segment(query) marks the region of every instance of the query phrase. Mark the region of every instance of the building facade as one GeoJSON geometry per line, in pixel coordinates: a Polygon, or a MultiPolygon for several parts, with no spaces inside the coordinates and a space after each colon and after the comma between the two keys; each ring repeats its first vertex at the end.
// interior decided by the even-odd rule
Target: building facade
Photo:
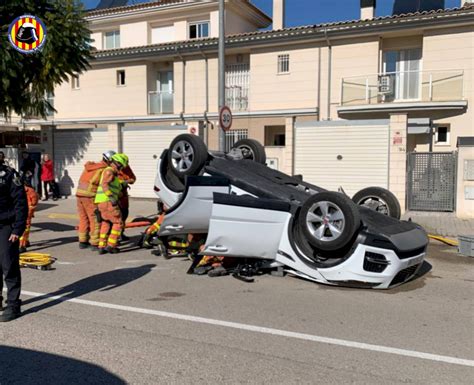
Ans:
{"type": "MultiPolygon", "coordinates": [[[[227,0],[226,5],[226,102],[235,114],[232,130],[225,135],[228,149],[239,139],[246,137],[257,139],[265,145],[270,166],[291,174],[303,174],[308,181],[330,189],[341,187],[350,195],[369,185],[386,187],[396,194],[405,210],[451,211],[462,217],[474,217],[473,149],[470,145],[458,147],[458,141],[474,136],[474,118],[471,105],[474,100],[473,74],[474,52],[474,6],[467,4],[455,9],[374,18],[374,1],[361,1],[361,20],[284,29],[284,0],[274,0],[275,29],[268,29],[272,20],[247,0],[227,0]]],[[[204,138],[210,149],[217,149],[218,133],[218,6],[216,1],[158,1],[156,2],[88,12],[88,18],[95,51],[90,70],[57,87],[54,97],[55,114],[47,121],[23,121],[24,128],[42,132],[38,149],[54,153],[59,174],[74,181],[85,159],[98,158],[104,149],[122,150],[129,155],[139,181],[131,193],[138,197],[152,197],[156,160],[175,135],[190,131],[204,138]]]]}

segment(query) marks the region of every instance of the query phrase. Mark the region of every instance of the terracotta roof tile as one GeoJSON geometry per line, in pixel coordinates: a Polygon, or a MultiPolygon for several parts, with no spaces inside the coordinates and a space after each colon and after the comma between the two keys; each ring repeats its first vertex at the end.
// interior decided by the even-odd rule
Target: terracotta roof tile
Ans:
{"type": "Polygon", "coordinates": [[[131,11],[145,9],[154,7],[182,3],[186,0],[161,0],[159,1],[154,1],[145,3],[141,3],[110,8],[98,9],[91,10],[87,12],[87,17],[92,16],[99,16],[106,15],[114,13],[118,13],[131,11]]]}
{"type": "MultiPolygon", "coordinates": [[[[226,39],[229,44],[236,43],[240,41],[263,40],[271,37],[278,38],[286,36],[322,33],[328,31],[342,27],[352,28],[361,27],[367,27],[394,22],[416,20],[420,18],[431,19],[434,17],[440,17],[462,15],[467,11],[474,15],[474,3],[463,7],[443,10],[418,12],[392,16],[388,16],[380,17],[369,20],[356,20],[294,27],[277,30],[268,30],[237,34],[226,36],[226,39]]],[[[150,45],[94,51],[97,58],[116,56],[124,54],[131,54],[153,52],[164,52],[174,50],[183,50],[189,48],[204,48],[217,45],[218,38],[203,38],[197,39],[165,43],[150,45]]]]}

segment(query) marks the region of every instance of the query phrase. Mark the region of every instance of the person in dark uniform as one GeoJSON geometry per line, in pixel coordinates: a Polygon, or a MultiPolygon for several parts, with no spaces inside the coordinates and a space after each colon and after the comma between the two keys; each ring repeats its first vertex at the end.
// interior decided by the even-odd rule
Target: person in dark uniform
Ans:
{"type": "Polygon", "coordinates": [[[7,322],[16,319],[21,315],[21,302],[20,298],[21,284],[21,276],[19,262],[19,239],[25,230],[28,213],[28,207],[26,194],[18,174],[15,170],[6,166],[2,161],[0,164],[0,310],[2,310],[3,300],[2,295],[4,278],[7,288],[7,307],[0,316],[0,322],[7,322]]]}

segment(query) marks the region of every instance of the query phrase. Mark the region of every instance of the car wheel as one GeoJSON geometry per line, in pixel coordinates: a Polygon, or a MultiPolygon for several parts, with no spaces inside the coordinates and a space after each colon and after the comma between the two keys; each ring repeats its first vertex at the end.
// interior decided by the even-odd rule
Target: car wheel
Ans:
{"type": "Polygon", "coordinates": [[[169,166],[173,174],[174,174],[180,178],[184,178],[185,176],[197,174],[203,168],[208,156],[207,147],[200,137],[189,134],[183,134],[176,137],[172,142],[169,148],[168,155],[169,166]]]}
{"type": "Polygon", "coordinates": [[[252,160],[258,163],[265,164],[266,162],[266,155],[265,150],[262,144],[256,140],[250,139],[243,139],[238,141],[234,144],[233,149],[237,149],[241,150],[243,155],[244,159],[252,160]]]}
{"type": "Polygon", "coordinates": [[[311,196],[303,205],[298,218],[298,223],[304,235],[310,244],[316,248],[325,251],[333,251],[341,249],[349,243],[360,225],[360,215],[357,207],[351,200],[341,193],[333,192],[323,192],[311,196]]]}
{"type": "Polygon", "coordinates": [[[352,199],[357,205],[363,206],[396,219],[400,219],[401,215],[401,208],[398,200],[393,193],[386,189],[378,187],[369,187],[357,192],[352,199]]]}

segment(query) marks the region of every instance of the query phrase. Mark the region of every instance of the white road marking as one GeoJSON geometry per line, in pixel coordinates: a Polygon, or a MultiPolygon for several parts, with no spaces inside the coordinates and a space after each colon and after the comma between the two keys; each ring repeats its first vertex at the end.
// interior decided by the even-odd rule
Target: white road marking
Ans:
{"type": "Polygon", "coordinates": [[[53,296],[45,294],[27,291],[22,291],[22,294],[33,297],[40,297],[91,306],[135,313],[151,315],[179,320],[243,330],[253,332],[302,340],[364,350],[390,354],[452,364],[474,367],[474,360],[465,359],[422,352],[352,341],[289,331],[246,324],[194,316],[168,312],[142,308],[112,304],[63,296],[53,296]]]}
{"type": "Polygon", "coordinates": [[[50,219],[79,219],[79,216],[76,214],[71,214],[55,213],[51,213],[53,214],[49,214],[48,217],[50,219]]]}

